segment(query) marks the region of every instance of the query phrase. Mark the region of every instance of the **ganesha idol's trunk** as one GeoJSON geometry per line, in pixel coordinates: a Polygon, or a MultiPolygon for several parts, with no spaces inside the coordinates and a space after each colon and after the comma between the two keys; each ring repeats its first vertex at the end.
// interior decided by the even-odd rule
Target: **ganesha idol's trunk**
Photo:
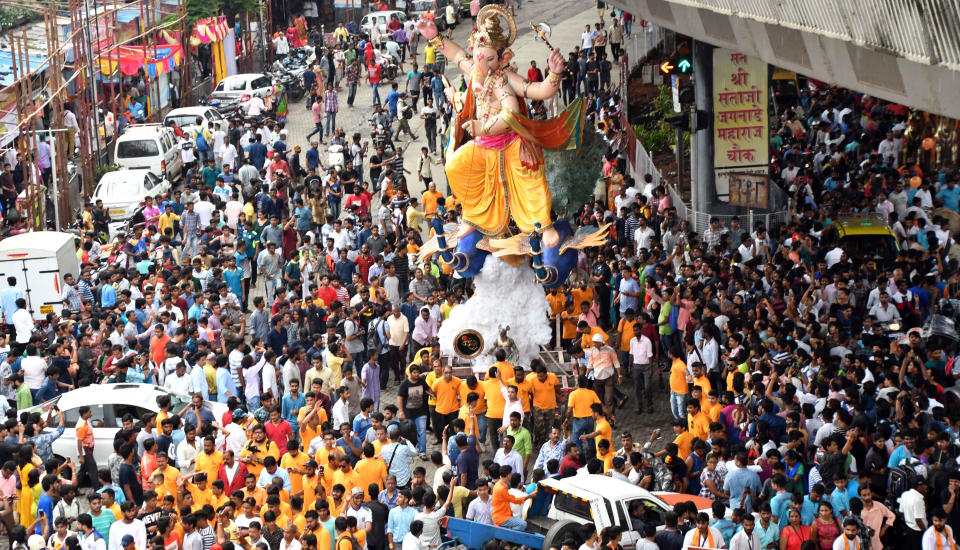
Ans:
{"type": "Polygon", "coordinates": [[[542,283],[546,282],[549,278],[549,274],[543,263],[542,238],[540,231],[541,227],[540,223],[535,223],[535,230],[530,234],[531,256],[531,261],[532,267],[536,275],[538,281],[542,283]]]}
{"type": "Polygon", "coordinates": [[[433,220],[433,226],[435,231],[441,260],[449,265],[464,277],[472,277],[478,274],[482,268],[488,252],[479,249],[478,245],[484,236],[475,230],[459,239],[454,252],[448,249],[442,226],[438,220],[433,220]]]}

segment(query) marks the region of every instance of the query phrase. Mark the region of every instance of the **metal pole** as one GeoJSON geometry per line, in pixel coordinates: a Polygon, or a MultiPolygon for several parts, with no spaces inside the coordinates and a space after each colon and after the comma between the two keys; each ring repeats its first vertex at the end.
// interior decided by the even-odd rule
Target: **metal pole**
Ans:
{"type": "Polygon", "coordinates": [[[681,190],[683,186],[683,176],[684,172],[683,167],[683,130],[678,126],[675,130],[675,139],[676,143],[675,150],[675,159],[677,167],[677,189],[681,190]]]}
{"type": "MultiPolygon", "coordinates": [[[[99,163],[102,158],[99,130],[101,124],[99,110],[99,92],[97,83],[99,71],[99,65],[94,73],[92,41],[93,43],[93,36],[90,29],[90,18],[88,0],[84,0],[84,17],[86,29],[88,54],[87,52],[87,60],[91,92],[91,98],[93,103],[92,114],[96,131],[94,138],[97,154],[97,162],[99,163]]],[[[94,18],[97,13],[95,2],[94,5],[94,18]]],[[[97,34],[99,39],[99,28],[97,34]]]]}
{"type": "Polygon", "coordinates": [[[54,209],[54,214],[55,230],[60,231],[61,227],[59,186],[57,164],[57,147],[56,138],[53,133],[49,133],[49,139],[54,142],[51,145],[50,150],[52,173],[52,188],[53,196],[56,197],[53,201],[54,209]]]}
{"type": "MultiPolygon", "coordinates": [[[[693,204],[695,211],[708,213],[709,205],[716,203],[716,193],[714,167],[714,137],[712,129],[712,119],[709,119],[705,129],[695,132],[696,154],[696,171],[692,180],[698,189],[697,196],[697,202],[693,204]]],[[[713,112],[712,106],[713,98],[713,45],[694,40],[693,49],[694,54],[693,71],[696,109],[704,110],[709,113],[713,112]]]]}

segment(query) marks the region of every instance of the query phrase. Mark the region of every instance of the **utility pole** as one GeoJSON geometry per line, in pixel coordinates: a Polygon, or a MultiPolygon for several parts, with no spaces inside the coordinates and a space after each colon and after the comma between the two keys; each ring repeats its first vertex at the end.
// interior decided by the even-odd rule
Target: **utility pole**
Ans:
{"type": "MultiPolygon", "coordinates": [[[[708,213],[708,205],[715,202],[716,192],[714,170],[714,144],[712,124],[712,117],[708,117],[705,125],[698,121],[691,127],[692,147],[695,143],[695,156],[696,162],[692,179],[693,185],[697,191],[691,195],[697,199],[691,201],[694,211],[708,213]]],[[[693,49],[693,74],[695,97],[695,109],[712,114],[713,90],[713,45],[694,40],[693,49]]]]}

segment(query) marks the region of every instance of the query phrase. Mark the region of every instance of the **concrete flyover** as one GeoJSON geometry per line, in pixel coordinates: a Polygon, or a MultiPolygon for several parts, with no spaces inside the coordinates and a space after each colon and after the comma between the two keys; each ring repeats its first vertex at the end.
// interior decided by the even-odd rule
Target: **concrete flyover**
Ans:
{"type": "Polygon", "coordinates": [[[608,0],[607,3],[621,8],[640,18],[708,43],[759,57],[771,64],[833,84],[860,91],[917,109],[960,119],[960,0],[608,0]]]}

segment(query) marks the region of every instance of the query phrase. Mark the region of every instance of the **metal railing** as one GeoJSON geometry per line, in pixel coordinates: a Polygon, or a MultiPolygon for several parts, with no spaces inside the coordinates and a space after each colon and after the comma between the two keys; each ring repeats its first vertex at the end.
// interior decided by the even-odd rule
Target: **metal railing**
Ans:
{"type": "Polygon", "coordinates": [[[786,209],[770,212],[760,212],[750,209],[741,214],[730,214],[724,215],[695,211],[685,202],[677,189],[672,185],[668,184],[667,189],[673,205],[676,209],[679,218],[689,221],[693,231],[701,233],[709,227],[710,219],[717,218],[724,227],[729,227],[731,221],[735,216],[739,219],[742,227],[748,228],[752,231],[757,223],[763,223],[766,228],[788,223],[793,214],[793,209],[789,201],[786,209]]]}
{"type": "Polygon", "coordinates": [[[638,62],[659,46],[665,36],[665,29],[648,22],[643,27],[640,20],[636,20],[629,38],[624,47],[628,56],[628,59],[631,64],[638,62]]]}
{"type": "Polygon", "coordinates": [[[960,0],[866,0],[859,2],[849,2],[842,0],[818,0],[814,2],[807,0],[669,0],[670,2],[805,31],[884,51],[918,62],[934,65],[941,64],[956,70],[960,65],[960,0]]]}
{"type": "Polygon", "coordinates": [[[660,171],[655,165],[651,156],[643,146],[641,142],[637,139],[635,147],[633,174],[634,179],[638,182],[643,182],[645,174],[650,174],[653,178],[653,182],[659,182],[663,179],[660,171]]]}

